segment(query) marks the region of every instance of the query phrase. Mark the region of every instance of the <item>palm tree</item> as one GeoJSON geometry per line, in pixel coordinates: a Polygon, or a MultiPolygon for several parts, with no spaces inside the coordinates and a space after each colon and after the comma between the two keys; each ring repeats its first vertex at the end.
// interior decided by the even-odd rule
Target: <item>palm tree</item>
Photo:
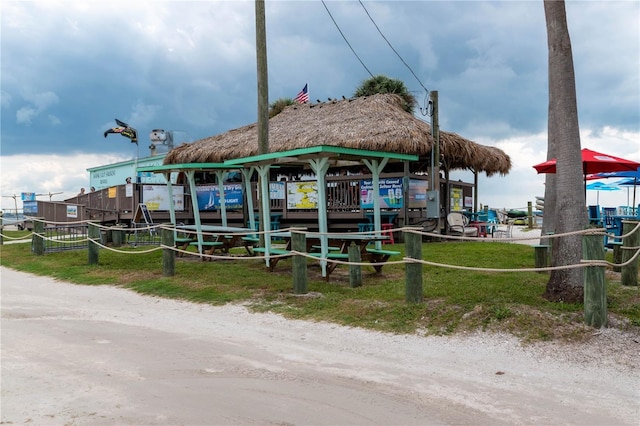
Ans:
{"type": "Polygon", "coordinates": [[[368,96],[380,93],[394,93],[400,95],[403,99],[405,103],[404,109],[408,112],[413,113],[417,103],[414,96],[409,92],[404,83],[400,80],[392,79],[383,75],[378,75],[362,82],[360,86],[356,90],[354,94],[355,97],[368,96]]]}
{"type": "MultiPolygon", "coordinates": [[[[544,5],[548,42],[549,105],[548,110],[548,155],[555,156],[557,160],[556,175],[547,174],[545,194],[545,213],[544,222],[547,227],[543,231],[561,234],[584,229],[587,223],[581,159],[581,147],[578,120],[574,70],[571,43],[568,30],[564,0],[544,0],[544,5]]],[[[583,268],[552,270],[544,295],[548,300],[574,303],[584,301],[583,268]]],[[[582,252],[581,235],[574,235],[553,239],[552,249],[552,266],[559,266],[580,263],[582,252]]]]}

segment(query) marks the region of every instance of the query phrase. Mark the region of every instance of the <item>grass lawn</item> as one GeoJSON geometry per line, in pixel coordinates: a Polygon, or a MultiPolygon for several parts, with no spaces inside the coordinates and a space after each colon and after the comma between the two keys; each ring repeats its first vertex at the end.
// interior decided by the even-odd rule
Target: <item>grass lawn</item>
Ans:
{"type": "MultiPolygon", "coordinates": [[[[31,243],[0,245],[0,263],[6,267],[84,285],[115,285],[145,294],[209,304],[241,303],[254,311],[279,313],[286,317],[316,321],[325,321],[395,333],[448,334],[481,330],[512,333],[525,341],[548,340],[585,340],[594,333],[594,329],[583,325],[583,304],[551,303],[542,298],[549,274],[530,272],[476,272],[424,265],[423,276],[423,303],[406,304],[405,297],[404,265],[386,264],[381,275],[375,274],[371,266],[362,267],[363,285],[357,288],[350,288],[347,266],[339,266],[332,274],[329,283],[324,280],[316,263],[309,262],[309,294],[294,295],[290,259],[280,260],[273,273],[266,271],[262,260],[250,258],[204,262],[195,257],[176,258],[176,276],[162,277],[162,252],[140,253],[151,247],[122,248],[123,253],[100,249],[99,265],[89,266],[87,250],[59,252],[38,256],[31,254],[31,243]]],[[[433,262],[454,265],[508,269],[534,267],[533,248],[525,245],[491,242],[434,242],[423,244],[423,258],[433,262]]],[[[640,293],[638,287],[620,286],[620,274],[606,270],[609,326],[640,334],[640,293]]],[[[397,244],[384,247],[404,253],[404,245],[397,244]]],[[[27,235],[18,231],[4,231],[7,236],[27,235]]],[[[245,249],[239,248],[236,254],[241,255],[245,249]]],[[[609,252],[606,259],[613,260],[609,252]]]]}

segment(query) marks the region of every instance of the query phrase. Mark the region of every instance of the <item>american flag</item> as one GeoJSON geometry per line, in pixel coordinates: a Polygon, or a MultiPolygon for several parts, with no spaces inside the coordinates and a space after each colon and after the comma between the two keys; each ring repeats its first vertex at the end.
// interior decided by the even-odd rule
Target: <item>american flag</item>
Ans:
{"type": "Polygon", "coordinates": [[[309,101],[308,90],[308,84],[305,84],[304,88],[300,91],[294,99],[294,101],[295,101],[301,104],[307,103],[309,101]]]}

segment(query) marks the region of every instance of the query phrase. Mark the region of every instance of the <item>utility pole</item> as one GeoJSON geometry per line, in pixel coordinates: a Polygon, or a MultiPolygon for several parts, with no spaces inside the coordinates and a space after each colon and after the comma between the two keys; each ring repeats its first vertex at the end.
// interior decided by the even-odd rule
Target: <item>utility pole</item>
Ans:
{"type": "Polygon", "coordinates": [[[16,215],[18,214],[17,201],[17,196],[18,195],[14,194],[10,196],[2,196],[5,198],[13,198],[14,202],[14,208],[15,206],[14,214],[16,215]]]}
{"type": "MultiPolygon", "coordinates": [[[[445,202],[444,206],[447,206],[449,197],[448,193],[440,194],[440,152],[439,129],[439,116],[438,95],[438,91],[431,91],[430,95],[432,106],[432,124],[431,126],[432,136],[434,140],[432,170],[433,168],[432,183],[432,190],[436,191],[439,194],[438,199],[439,203],[445,202]],[[440,195],[444,195],[444,199],[443,201],[440,195]]],[[[440,206],[438,206],[438,225],[436,229],[440,230],[440,206]]]]}
{"type": "MultiPolygon", "coordinates": [[[[268,126],[268,79],[266,37],[265,10],[265,0],[255,0],[256,38],[257,80],[257,89],[258,95],[257,104],[258,146],[258,154],[265,154],[269,152],[268,126]]],[[[270,229],[270,222],[263,218],[262,197],[259,205],[259,215],[261,226],[259,227],[261,231],[266,231],[270,229]]],[[[262,179],[269,179],[269,174],[259,173],[258,187],[263,189],[263,185],[268,185],[268,182],[263,183],[262,179]]],[[[265,248],[265,234],[260,234],[260,245],[265,248]]],[[[248,214],[253,216],[253,206],[249,206],[248,214]]]]}
{"type": "Polygon", "coordinates": [[[265,0],[255,0],[256,26],[256,46],[257,68],[258,115],[258,154],[265,154],[269,152],[268,128],[268,78],[267,59],[266,36],[265,11],[265,0]]]}

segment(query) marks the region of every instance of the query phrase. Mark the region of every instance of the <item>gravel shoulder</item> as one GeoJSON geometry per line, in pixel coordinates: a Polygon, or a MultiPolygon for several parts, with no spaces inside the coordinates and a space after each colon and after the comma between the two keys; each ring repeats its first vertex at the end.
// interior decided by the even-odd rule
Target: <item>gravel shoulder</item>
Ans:
{"type": "Polygon", "coordinates": [[[585,343],[567,344],[549,342],[524,345],[511,336],[481,333],[443,337],[388,334],[325,323],[288,320],[274,314],[255,314],[240,305],[211,306],[145,296],[120,288],[73,285],[0,267],[2,362],[1,424],[476,424],[568,424],[637,425],[640,414],[640,344],[637,337],[612,329],[594,330],[594,337],[585,343]]]}

